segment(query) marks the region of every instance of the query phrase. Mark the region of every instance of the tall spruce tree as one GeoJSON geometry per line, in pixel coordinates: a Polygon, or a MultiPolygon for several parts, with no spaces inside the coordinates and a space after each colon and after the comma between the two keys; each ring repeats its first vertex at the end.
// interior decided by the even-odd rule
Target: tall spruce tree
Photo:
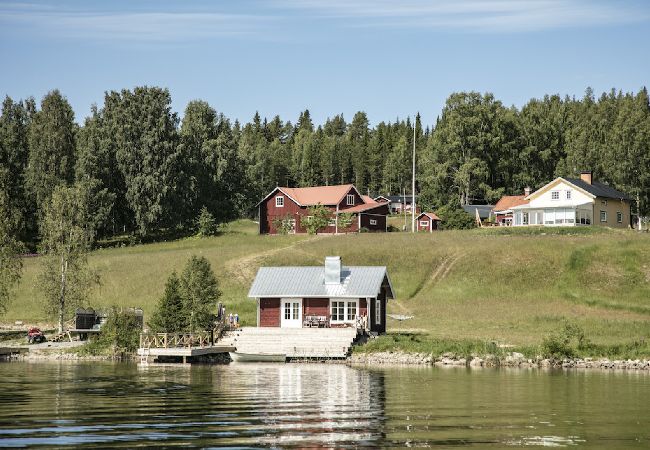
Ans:
{"type": "Polygon", "coordinates": [[[53,191],[57,186],[68,185],[74,181],[75,150],[75,136],[77,127],[74,121],[74,113],[68,101],[57,89],[50,92],[42,99],[40,111],[34,114],[29,130],[29,150],[28,165],[26,171],[26,184],[38,210],[42,212],[49,201],[53,191]]]}

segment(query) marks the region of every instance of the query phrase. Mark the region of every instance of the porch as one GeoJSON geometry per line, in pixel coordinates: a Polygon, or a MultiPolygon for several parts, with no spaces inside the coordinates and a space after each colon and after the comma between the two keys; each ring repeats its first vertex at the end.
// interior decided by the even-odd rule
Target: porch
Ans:
{"type": "Polygon", "coordinates": [[[513,226],[584,226],[593,224],[593,205],[590,203],[574,206],[561,206],[550,208],[536,208],[529,205],[524,205],[513,208],[513,226]]]}
{"type": "MultiPolygon", "coordinates": [[[[334,298],[330,299],[316,298],[284,298],[280,299],[260,299],[258,326],[265,327],[298,328],[352,328],[361,331],[369,331],[368,322],[368,309],[369,299],[334,298]]],[[[381,309],[381,305],[376,305],[375,309],[381,309]]]]}

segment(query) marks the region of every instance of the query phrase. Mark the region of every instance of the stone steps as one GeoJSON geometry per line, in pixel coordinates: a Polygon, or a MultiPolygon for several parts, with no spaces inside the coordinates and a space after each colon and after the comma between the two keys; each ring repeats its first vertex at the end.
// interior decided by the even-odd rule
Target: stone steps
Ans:
{"type": "Polygon", "coordinates": [[[290,358],[346,358],[357,335],[356,329],[352,328],[291,329],[275,328],[242,328],[242,329],[230,332],[220,341],[220,345],[233,345],[240,353],[284,353],[290,358]]]}

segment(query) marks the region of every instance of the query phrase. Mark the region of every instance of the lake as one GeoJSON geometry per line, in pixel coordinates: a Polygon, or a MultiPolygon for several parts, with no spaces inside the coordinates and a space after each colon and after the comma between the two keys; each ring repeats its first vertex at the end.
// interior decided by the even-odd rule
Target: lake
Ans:
{"type": "Polygon", "coordinates": [[[379,369],[352,368],[341,364],[232,364],[228,366],[190,365],[151,365],[142,367],[129,363],[47,363],[9,362],[0,364],[0,447],[118,447],[187,445],[201,447],[432,447],[486,446],[495,448],[527,446],[582,446],[592,448],[650,447],[650,374],[644,372],[556,371],[505,369],[481,369],[401,368],[379,369]]]}

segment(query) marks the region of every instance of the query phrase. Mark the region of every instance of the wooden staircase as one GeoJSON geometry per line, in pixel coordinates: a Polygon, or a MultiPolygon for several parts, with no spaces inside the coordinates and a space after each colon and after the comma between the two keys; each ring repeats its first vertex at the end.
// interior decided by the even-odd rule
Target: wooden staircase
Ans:
{"type": "Polygon", "coordinates": [[[238,353],[265,354],[284,354],[291,359],[339,359],[347,357],[354,342],[357,337],[357,330],[353,328],[300,328],[296,329],[284,328],[267,328],[247,327],[225,333],[219,344],[224,345],[231,345],[236,348],[238,353]]]}

